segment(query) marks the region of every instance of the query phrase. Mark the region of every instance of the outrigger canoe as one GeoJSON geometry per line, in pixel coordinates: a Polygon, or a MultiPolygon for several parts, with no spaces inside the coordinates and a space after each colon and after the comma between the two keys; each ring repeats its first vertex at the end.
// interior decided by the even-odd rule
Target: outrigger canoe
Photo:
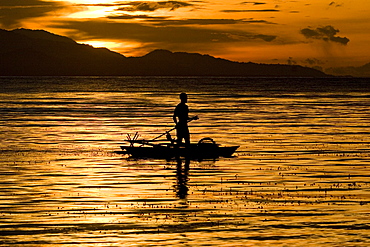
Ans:
{"type": "MultiPolygon", "coordinates": [[[[208,137],[200,139],[198,143],[192,143],[187,146],[179,146],[175,144],[176,141],[171,137],[170,132],[177,128],[175,127],[170,130],[162,134],[151,140],[138,139],[139,136],[137,132],[132,138],[128,133],[126,142],[130,144],[121,146],[122,151],[115,151],[119,154],[126,154],[136,158],[142,157],[143,158],[162,158],[169,159],[179,157],[183,157],[193,159],[212,159],[220,157],[231,157],[240,146],[222,146],[218,144],[212,139],[208,137]],[[166,140],[159,140],[157,139],[165,135],[166,135],[166,140]]],[[[199,119],[197,115],[188,120],[188,122],[199,119]]]]}
{"type": "Polygon", "coordinates": [[[193,159],[212,159],[220,157],[231,157],[234,153],[240,146],[222,146],[215,143],[212,139],[207,137],[202,139],[197,143],[193,143],[188,146],[178,146],[173,142],[153,143],[152,141],[140,140],[125,140],[131,144],[121,146],[122,151],[118,151],[115,153],[122,154],[127,154],[132,157],[137,158],[152,158],[169,159],[179,157],[183,157],[193,159]]]}

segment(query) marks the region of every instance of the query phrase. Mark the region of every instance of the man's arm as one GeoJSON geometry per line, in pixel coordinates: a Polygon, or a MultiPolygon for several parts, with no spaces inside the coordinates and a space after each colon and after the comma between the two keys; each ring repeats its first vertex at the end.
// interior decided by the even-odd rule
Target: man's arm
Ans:
{"type": "Polygon", "coordinates": [[[177,118],[177,107],[176,107],[173,114],[173,120],[176,125],[178,123],[177,118]]]}

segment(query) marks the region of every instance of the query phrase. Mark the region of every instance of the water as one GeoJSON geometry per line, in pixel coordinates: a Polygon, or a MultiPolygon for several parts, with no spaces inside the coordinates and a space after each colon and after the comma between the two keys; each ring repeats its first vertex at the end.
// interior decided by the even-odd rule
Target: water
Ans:
{"type": "Polygon", "coordinates": [[[370,86],[367,79],[282,79],[132,77],[4,77],[0,81],[0,127],[0,212],[1,246],[60,246],[209,246],[368,246],[370,242],[370,179],[370,86]],[[200,119],[191,123],[192,141],[196,142],[203,137],[210,137],[222,145],[241,145],[235,157],[200,161],[133,160],[115,153],[128,134],[140,133],[141,137],[153,138],[173,127],[172,112],[182,91],[188,92],[191,115],[198,115],[200,119]]]}

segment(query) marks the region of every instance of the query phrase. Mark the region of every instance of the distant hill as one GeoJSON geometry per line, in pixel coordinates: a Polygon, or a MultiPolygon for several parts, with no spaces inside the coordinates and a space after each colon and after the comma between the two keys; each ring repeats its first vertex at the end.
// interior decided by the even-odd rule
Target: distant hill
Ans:
{"type": "Polygon", "coordinates": [[[142,57],[127,57],[104,48],[95,48],[91,46],[77,43],[71,39],[41,30],[18,29],[10,31],[0,29],[0,75],[4,76],[46,75],[54,76],[61,75],[99,75],[166,76],[226,76],[281,77],[324,77],[329,76],[322,72],[311,68],[294,65],[260,64],[252,63],[240,63],[195,53],[175,52],[164,50],[155,50],[142,57]]]}
{"type": "Polygon", "coordinates": [[[34,30],[17,29],[12,31],[0,30],[0,75],[104,75],[117,74],[121,72],[125,57],[121,54],[110,51],[104,48],[96,48],[86,45],[77,43],[70,39],[39,30],[33,31],[34,30]]]}
{"type": "Polygon", "coordinates": [[[365,65],[357,67],[352,66],[344,67],[335,67],[329,68],[325,71],[327,72],[334,75],[341,76],[345,76],[364,77],[370,77],[370,63],[365,64],[365,65]]]}

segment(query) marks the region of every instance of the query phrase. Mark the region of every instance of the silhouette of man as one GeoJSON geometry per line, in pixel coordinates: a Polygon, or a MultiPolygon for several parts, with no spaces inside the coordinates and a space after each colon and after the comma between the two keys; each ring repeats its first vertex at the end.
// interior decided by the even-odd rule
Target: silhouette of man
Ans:
{"type": "Polygon", "coordinates": [[[189,114],[189,109],[186,103],[187,103],[187,95],[186,93],[182,93],[181,92],[180,97],[181,102],[177,105],[174,111],[173,118],[174,121],[176,125],[177,143],[180,146],[182,142],[182,138],[183,139],[185,140],[185,144],[187,147],[190,143],[190,135],[188,126],[189,114]]]}

